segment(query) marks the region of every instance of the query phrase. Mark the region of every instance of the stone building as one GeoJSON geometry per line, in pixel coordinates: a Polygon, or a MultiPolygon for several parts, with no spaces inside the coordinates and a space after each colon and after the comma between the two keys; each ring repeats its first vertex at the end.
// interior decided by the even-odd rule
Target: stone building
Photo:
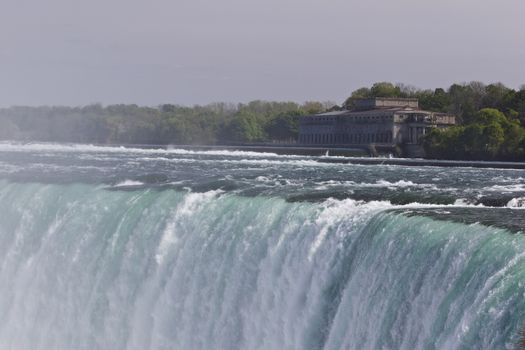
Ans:
{"type": "Polygon", "coordinates": [[[354,100],[354,106],[351,110],[335,111],[302,117],[300,121],[298,142],[303,145],[336,146],[367,146],[372,144],[381,146],[415,146],[420,145],[422,137],[432,128],[444,128],[455,124],[455,116],[449,114],[426,111],[419,109],[418,99],[393,98],[371,98],[354,100]]]}

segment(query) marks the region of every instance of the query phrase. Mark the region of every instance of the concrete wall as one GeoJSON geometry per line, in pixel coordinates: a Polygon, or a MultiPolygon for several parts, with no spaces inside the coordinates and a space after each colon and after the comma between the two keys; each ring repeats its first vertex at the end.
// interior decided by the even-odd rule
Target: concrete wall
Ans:
{"type": "Polygon", "coordinates": [[[299,131],[299,143],[304,144],[332,144],[336,145],[347,144],[392,143],[395,138],[393,134],[394,129],[393,114],[382,113],[378,115],[365,115],[357,114],[350,116],[329,117],[323,116],[318,116],[306,117],[301,120],[299,131]]]}

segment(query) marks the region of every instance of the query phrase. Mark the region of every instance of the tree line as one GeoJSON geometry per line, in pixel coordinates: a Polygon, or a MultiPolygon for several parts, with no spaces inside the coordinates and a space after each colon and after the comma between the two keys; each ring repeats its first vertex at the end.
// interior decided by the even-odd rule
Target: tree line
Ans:
{"type": "Polygon", "coordinates": [[[156,107],[145,107],[134,105],[114,105],[104,106],[97,104],[80,107],[15,107],[0,109],[0,139],[26,141],[71,142],[110,144],[214,144],[295,142],[297,138],[299,117],[329,110],[351,109],[356,98],[387,97],[418,98],[421,109],[450,113],[457,116],[458,125],[444,130],[433,129],[422,143],[429,158],[448,159],[525,160],[525,87],[516,90],[499,83],[486,85],[480,82],[453,84],[447,89],[419,89],[408,85],[379,82],[369,87],[358,88],[339,106],[334,103],[313,101],[301,104],[289,102],[254,101],[244,104],[215,103],[202,106],[186,106],[167,104],[156,107]]]}
{"type": "Polygon", "coordinates": [[[300,104],[289,102],[252,101],[246,104],[215,103],[202,106],[197,105],[192,107],[170,104],[166,104],[156,107],[143,107],[135,105],[114,105],[104,106],[97,104],[80,107],[13,107],[0,110],[0,139],[4,140],[117,144],[217,144],[236,143],[293,142],[297,138],[299,116],[320,113],[334,104],[311,101],[300,104]]]}

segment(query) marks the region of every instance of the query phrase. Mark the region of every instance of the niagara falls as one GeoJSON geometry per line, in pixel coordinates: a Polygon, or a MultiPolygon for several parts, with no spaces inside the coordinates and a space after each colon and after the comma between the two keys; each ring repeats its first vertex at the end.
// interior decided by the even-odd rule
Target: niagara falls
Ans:
{"type": "Polygon", "coordinates": [[[0,349],[513,349],[519,344],[525,312],[524,284],[525,278],[525,175],[524,170],[423,167],[329,163],[330,157],[308,157],[237,151],[199,151],[176,148],[150,149],[61,144],[27,144],[0,142],[0,349]]]}
{"type": "Polygon", "coordinates": [[[525,350],[525,1],[259,0],[135,0],[45,1],[1,0],[0,19],[0,350],[525,350]]]}

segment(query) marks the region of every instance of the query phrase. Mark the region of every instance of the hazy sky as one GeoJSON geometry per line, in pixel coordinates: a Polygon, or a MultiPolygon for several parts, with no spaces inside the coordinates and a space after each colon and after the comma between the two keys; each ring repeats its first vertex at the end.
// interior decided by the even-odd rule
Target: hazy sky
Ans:
{"type": "Polygon", "coordinates": [[[514,89],[525,83],[525,2],[521,0],[373,0],[369,1],[341,0],[140,0],[0,0],[0,106],[21,105],[83,105],[91,103],[136,103],[142,105],[156,105],[161,103],[200,104],[217,101],[242,102],[256,99],[304,101],[309,100],[329,100],[340,102],[354,89],[379,81],[401,82],[423,88],[448,86],[453,82],[480,80],[486,83],[500,81],[514,89]]]}

